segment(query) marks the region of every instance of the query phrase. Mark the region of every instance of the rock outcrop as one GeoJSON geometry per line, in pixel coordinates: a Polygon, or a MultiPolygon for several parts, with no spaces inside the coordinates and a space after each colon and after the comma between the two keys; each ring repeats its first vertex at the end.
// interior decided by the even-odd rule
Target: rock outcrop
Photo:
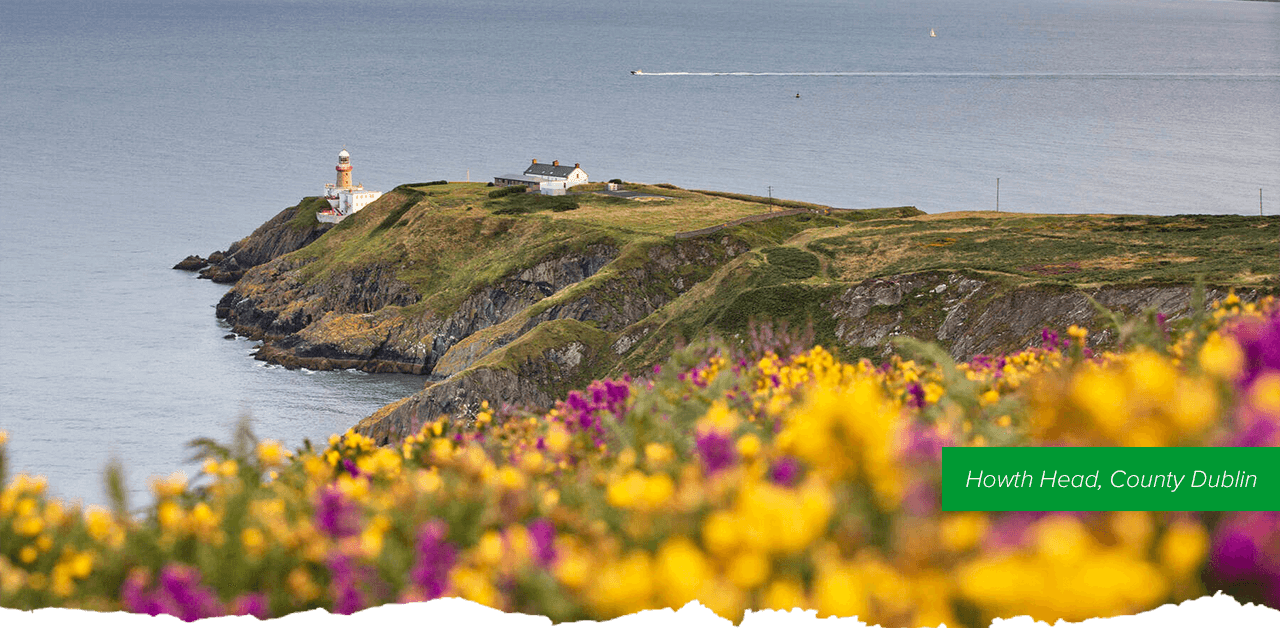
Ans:
{"type": "MultiPolygon", "coordinates": [[[[966,361],[977,355],[1015,351],[1038,343],[1043,329],[1063,330],[1074,324],[1090,328],[1089,343],[1097,345],[1111,341],[1111,331],[1104,328],[1090,298],[1108,309],[1132,316],[1152,308],[1172,320],[1191,313],[1193,287],[1184,285],[1112,286],[1090,289],[1040,285],[1010,286],[994,278],[969,273],[917,273],[872,279],[849,287],[826,305],[836,322],[835,335],[846,348],[869,350],[886,357],[893,348],[885,341],[894,336],[904,335],[940,343],[955,360],[966,361]]],[[[1207,302],[1226,297],[1227,291],[1210,287],[1206,292],[1207,302]]],[[[1238,296],[1251,301],[1258,297],[1253,291],[1244,291],[1238,296]]]]}
{"type": "MultiPolygon", "coordinates": [[[[417,303],[421,297],[407,283],[397,278],[394,270],[383,266],[365,266],[316,281],[305,281],[299,270],[306,264],[283,258],[254,269],[218,303],[217,315],[231,323],[237,333],[266,341],[257,358],[293,367],[323,368],[356,368],[373,372],[431,374],[440,358],[454,345],[484,329],[505,322],[532,305],[595,274],[619,254],[617,247],[595,244],[582,252],[559,255],[518,271],[489,286],[482,287],[462,301],[456,310],[443,317],[429,311],[407,313],[403,308],[417,303]]],[[[489,352],[470,355],[454,373],[489,352]]]]}
{"type": "Polygon", "coordinates": [[[327,206],[327,201],[318,197],[308,197],[296,206],[285,209],[259,227],[250,235],[234,243],[225,251],[213,252],[207,260],[192,254],[173,267],[180,270],[199,271],[199,277],[219,283],[235,283],[251,268],[268,262],[282,255],[301,249],[317,239],[334,225],[329,223],[320,223],[315,220],[315,212],[327,206]]]}

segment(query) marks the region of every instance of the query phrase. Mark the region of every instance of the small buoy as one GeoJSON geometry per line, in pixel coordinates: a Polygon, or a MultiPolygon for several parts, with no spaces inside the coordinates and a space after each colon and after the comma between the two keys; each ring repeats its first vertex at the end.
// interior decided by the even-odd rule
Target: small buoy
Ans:
{"type": "Polygon", "coordinates": [[[796,99],[797,97],[797,99],[801,97],[799,93],[798,92],[795,96],[796,99]]]}

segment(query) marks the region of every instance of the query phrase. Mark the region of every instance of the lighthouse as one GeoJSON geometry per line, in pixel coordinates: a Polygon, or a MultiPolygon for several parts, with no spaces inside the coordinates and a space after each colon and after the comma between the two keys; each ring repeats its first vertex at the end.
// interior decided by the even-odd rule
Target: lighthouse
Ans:
{"type": "Polygon", "coordinates": [[[336,187],[340,190],[348,190],[352,188],[351,177],[352,167],[350,163],[350,154],[345,148],[338,154],[338,163],[336,167],[337,174],[336,187]]]}
{"type": "Polygon", "coordinates": [[[321,222],[337,223],[358,211],[381,196],[382,192],[365,190],[361,184],[352,184],[352,166],[350,160],[350,154],[344,147],[338,155],[338,162],[336,166],[336,183],[325,185],[325,197],[331,208],[317,213],[317,219],[321,222]]]}

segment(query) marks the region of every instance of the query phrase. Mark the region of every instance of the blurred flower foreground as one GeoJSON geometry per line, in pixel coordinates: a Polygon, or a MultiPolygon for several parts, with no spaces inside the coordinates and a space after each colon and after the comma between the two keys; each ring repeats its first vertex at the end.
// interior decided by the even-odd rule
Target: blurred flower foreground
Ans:
{"type": "Polygon", "coordinates": [[[1042,347],[954,364],[939,349],[905,340],[889,364],[841,363],[822,347],[804,346],[761,326],[737,348],[718,343],[684,351],[643,378],[595,382],[540,415],[486,408],[467,425],[425,417],[420,430],[394,447],[380,448],[356,433],[332,436],[326,447],[290,451],[241,429],[229,446],[204,439],[192,444],[206,457],[200,477],[154,479],[152,505],[130,512],[115,468],[106,473],[114,505],[83,508],[49,498],[42,478],[0,476],[0,606],[25,610],[51,606],[173,615],[185,620],[232,614],[274,617],[317,607],[343,614],[386,603],[460,597],[499,609],[548,616],[556,621],[601,619],[698,600],[725,618],[740,622],[746,609],[802,607],[890,626],[986,625],[993,617],[1023,615],[1049,621],[1129,614],[1223,590],[1239,599],[1280,607],[1280,516],[1276,513],[943,513],[939,507],[939,460],[942,446],[1277,446],[1280,442],[1280,317],[1272,301],[1244,304],[1232,296],[1198,316],[1172,322],[1154,314],[1114,323],[1118,350],[1096,354],[1083,346],[1086,330],[1044,331],[1042,347]]]}

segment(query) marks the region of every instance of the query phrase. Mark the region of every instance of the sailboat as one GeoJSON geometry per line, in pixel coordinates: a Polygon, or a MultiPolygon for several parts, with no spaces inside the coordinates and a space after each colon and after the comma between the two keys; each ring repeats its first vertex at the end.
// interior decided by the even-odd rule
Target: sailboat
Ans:
{"type": "Polygon", "coordinates": [[[930,37],[936,37],[936,33],[935,33],[934,29],[931,28],[930,33],[930,37]]]}

